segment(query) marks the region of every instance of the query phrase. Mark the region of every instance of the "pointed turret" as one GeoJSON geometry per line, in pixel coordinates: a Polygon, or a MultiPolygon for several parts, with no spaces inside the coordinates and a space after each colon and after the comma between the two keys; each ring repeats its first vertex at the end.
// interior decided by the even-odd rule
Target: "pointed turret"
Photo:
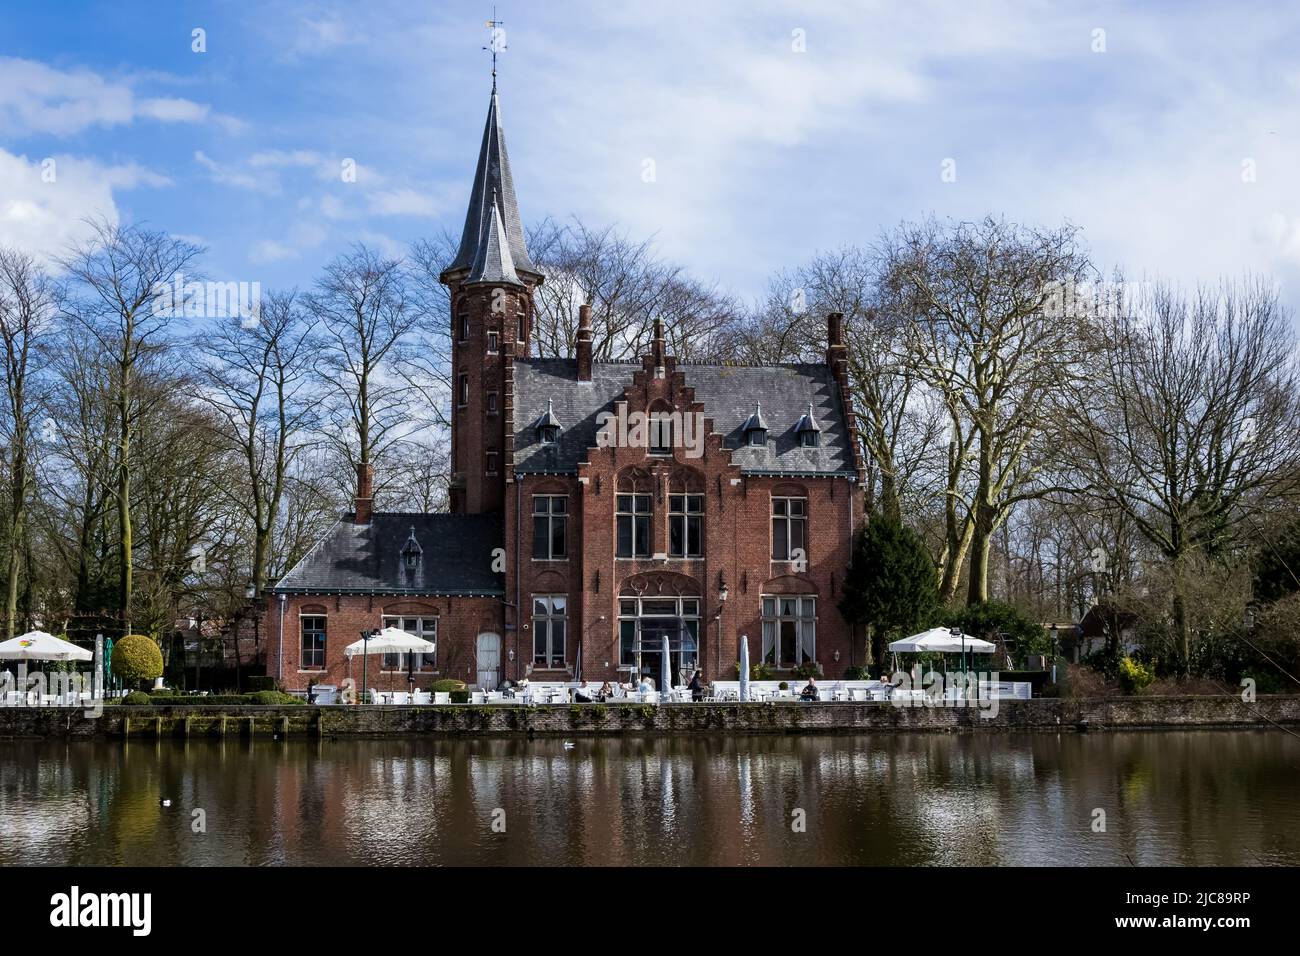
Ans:
{"type": "Polygon", "coordinates": [[[500,117],[497,93],[493,90],[461,241],[455,260],[442,272],[441,280],[460,279],[463,284],[487,283],[521,285],[542,283],[543,277],[529,258],[514,188],[500,117]]]}

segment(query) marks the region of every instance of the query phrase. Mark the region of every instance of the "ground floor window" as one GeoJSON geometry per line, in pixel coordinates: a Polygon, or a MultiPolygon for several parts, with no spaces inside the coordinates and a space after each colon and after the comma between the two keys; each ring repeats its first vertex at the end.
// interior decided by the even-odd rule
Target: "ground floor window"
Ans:
{"type": "Polygon", "coordinates": [[[791,669],[803,663],[816,661],[816,598],[812,596],[767,596],[762,599],[763,620],[762,625],[763,642],[762,661],[770,666],[785,669],[791,669]]]}
{"type": "Polygon", "coordinates": [[[668,638],[670,672],[679,680],[698,665],[700,617],[700,600],[695,597],[642,597],[624,596],[619,603],[619,663],[621,669],[632,672],[633,677],[645,672],[656,681],[660,679],[664,638],[668,638]]]}
{"type": "Polygon", "coordinates": [[[535,667],[562,668],[566,665],[566,653],[567,597],[562,595],[533,595],[533,632],[534,652],[533,663],[535,667]]]}
{"type": "Polygon", "coordinates": [[[326,665],[325,649],[326,645],[326,618],[322,616],[302,616],[301,621],[301,637],[300,670],[324,670],[326,665]]]}
{"type": "MultiPolygon", "coordinates": [[[[438,636],[438,617],[411,617],[383,616],[382,621],[383,627],[392,627],[417,636],[436,645],[438,636]]],[[[409,669],[428,671],[436,670],[436,650],[428,653],[418,654],[413,666],[408,659],[411,655],[405,654],[383,654],[382,671],[405,671],[409,669]]]]}

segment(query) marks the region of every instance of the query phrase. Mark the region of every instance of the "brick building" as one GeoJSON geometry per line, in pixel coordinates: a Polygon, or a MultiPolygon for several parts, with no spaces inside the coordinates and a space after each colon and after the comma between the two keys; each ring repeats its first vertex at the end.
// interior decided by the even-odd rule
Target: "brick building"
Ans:
{"type": "Polygon", "coordinates": [[[355,506],[272,591],[263,633],[269,636],[268,670],[290,689],[340,681],[350,673],[342,650],[366,629],[392,624],[436,641],[438,653],[418,662],[371,659],[371,686],[405,686],[406,667],[414,665],[422,685],[445,676],[492,688],[503,680],[548,679],[629,680],[639,669],[658,679],[664,652],[680,674],[699,666],[708,679],[734,679],[740,636],[748,639],[750,659],[785,673],[815,661],[829,677],[862,660],[862,649],[836,608],[862,510],[862,461],[851,423],[841,316],[829,315],[825,363],[754,366],[678,362],[668,351],[658,322],[649,351],[636,362],[595,362],[589,309],[582,307],[574,358],[540,358],[530,355],[535,290],[546,278],[528,257],[494,90],[458,254],[440,277],[451,293],[453,381],[451,514],[373,513],[369,465],[359,469],[355,506]]]}

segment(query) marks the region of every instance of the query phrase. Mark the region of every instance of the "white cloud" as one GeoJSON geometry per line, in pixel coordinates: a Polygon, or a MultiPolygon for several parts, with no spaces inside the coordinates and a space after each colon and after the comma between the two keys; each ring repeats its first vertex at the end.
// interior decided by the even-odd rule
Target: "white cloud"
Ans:
{"type": "Polygon", "coordinates": [[[138,98],[130,81],[108,79],[86,68],[61,70],[36,61],[0,56],[0,131],[10,137],[44,134],[66,137],[91,127],[110,127],[130,124],[139,118],[168,123],[199,123],[211,119],[230,132],[240,127],[239,120],[212,114],[209,106],[181,98],[138,98]]]}
{"type": "Polygon", "coordinates": [[[0,200],[0,244],[22,249],[48,262],[73,242],[88,236],[87,219],[104,218],[114,222],[120,218],[113,191],[167,185],[168,179],[135,164],[106,165],[92,159],[61,155],[40,159],[32,159],[0,149],[0,181],[6,185],[0,200]]]}

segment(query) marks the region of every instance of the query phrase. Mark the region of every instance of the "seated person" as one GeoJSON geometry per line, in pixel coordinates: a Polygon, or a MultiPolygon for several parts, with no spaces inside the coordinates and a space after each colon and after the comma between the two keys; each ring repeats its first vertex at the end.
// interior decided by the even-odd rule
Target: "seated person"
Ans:
{"type": "Polygon", "coordinates": [[[613,688],[607,679],[603,684],[597,695],[597,699],[602,702],[608,701],[610,699],[614,696],[614,692],[613,688]]]}
{"type": "Polygon", "coordinates": [[[800,700],[805,702],[814,701],[818,701],[820,697],[820,692],[816,685],[814,678],[810,677],[807,684],[800,692],[800,700]]]}
{"type": "Polygon", "coordinates": [[[638,689],[640,693],[646,693],[651,692],[655,689],[653,680],[647,675],[643,675],[640,682],[638,689]]]}
{"type": "Polygon", "coordinates": [[[579,703],[589,703],[593,701],[592,692],[589,687],[588,682],[583,680],[580,687],[574,689],[573,694],[573,701],[579,703]]]}

